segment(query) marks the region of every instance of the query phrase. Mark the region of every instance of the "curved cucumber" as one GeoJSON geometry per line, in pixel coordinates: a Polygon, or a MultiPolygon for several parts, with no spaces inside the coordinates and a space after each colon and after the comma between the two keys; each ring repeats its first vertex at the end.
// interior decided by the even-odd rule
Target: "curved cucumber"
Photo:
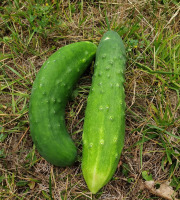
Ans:
{"type": "Polygon", "coordinates": [[[100,189],[109,182],[116,170],[124,143],[125,127],[125,94],[123,85],[124,81],[124,74],[126,59],[124,46],[121,38],[115,31],[109,31],[104,34],[97,49],[96,55],[95,68],[90,93],[89,93],[85,115],[83,135],[83,148],[82,169],[83,175],[88,186],[88,187],[92,193],[96,193],[100,189]]]}
{"type": "Polygon", "coordinates": [[[85,70],[92,61],[95,55],[96,49],[96,45],[90,42],[78,42],[63,47],[50,56],[48,60],[44,63],[37,76],[34,82],[31,95],[29,108],[30,128],[31,135],[34,142],[40,154],[49,162],[57,166],[67,166],[71,165],[75,161],[77,152],[74,144],[67,131],[65,124],[65,107],[68,97],[71,93],[72,89],[80,76],[85,70]]]}

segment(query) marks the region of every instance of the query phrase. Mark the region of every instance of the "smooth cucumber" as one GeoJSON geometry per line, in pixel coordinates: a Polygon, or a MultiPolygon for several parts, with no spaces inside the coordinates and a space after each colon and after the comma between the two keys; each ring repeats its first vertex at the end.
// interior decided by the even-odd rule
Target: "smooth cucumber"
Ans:
{"type": "Polygon", "coordinates": [[[78,42],[63,47],[50,56],[44,64],[38,73],[33,85],[30,100],[29,109],[30,131],[33,140],[40,154],[49,162],[57,166],[67,166],[72,165],[76,158],[77,151],[75,145],[67,131],[65,123],[65,108],[68,98],[72,91],[72,89],[81,75],[92,61],[95,55],[96,50],[97,46],[90,42],[78,42]]]}
{"type": "Polygon", "coordinates": [[[91,89],[88,97],[83,130],[83,146],[82,169],[83,175],[88,187],[92,193],[97,193],[104,185],[108,183],[114,174],[117,167],[124,144],[125,126],[125,95],[123,83],[125,82],[124,73],[126,61],[125,48],[119,34],[113,31],[108,31],[103,36],[97,49],[96,55],[95,66],[91,89]]]}

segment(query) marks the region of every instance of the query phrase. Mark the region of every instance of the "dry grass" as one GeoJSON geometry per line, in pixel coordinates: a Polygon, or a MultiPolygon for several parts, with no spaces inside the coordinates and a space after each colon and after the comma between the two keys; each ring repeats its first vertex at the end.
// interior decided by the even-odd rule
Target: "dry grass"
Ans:
{"type": "Polygon", "coordinates": [[[115,1],[50,1],[35,3],[35,1],[1,1],[1,29],[0,34],[1,38],[0,69],[1,90],[0,105],[1,128],[0,145],[0,199],[44,199],[67,200],[74,199],[83,200],[87,199],[123,200],[127,199],[132,200],[141,199],[145,200],[156,199],[164,199],[143,186],[147,178],[141,173],[147,171],[156,183],[160,184],[169,181],[174,191],[178,192],[180,185],[180,172],[179,168],[180,148],[180,115],[179,108],[180,104],[179,91],[180,87],[179,44],[179,4],[175,1],[139,1],[135,0],[115,1]],[[46,59],[59,48],[67,44],[78,41],[89,40],[97,44],[107,28],[105,16],[105,11],[110,22],[111,29],[117,31],[123,38],[127,51],[128,61],[127,65],[125,89],[126,93],[126,135],[124,149],[116,172],[112,180],[95,196],[90,193],[83,178],[81,170],[82,134],[84,114],[88,94],[91,83],[92,67],[88,69],[78,83],[76,89],[75,97],[68,102],[66,109],[66,117],[67,127],[78,148],[78,158],[74,166],[63,168],[56,167],[46,162],[37,152],[30,136],[28,114],[28,105],[32,84],[38,71],[46,59]]]}

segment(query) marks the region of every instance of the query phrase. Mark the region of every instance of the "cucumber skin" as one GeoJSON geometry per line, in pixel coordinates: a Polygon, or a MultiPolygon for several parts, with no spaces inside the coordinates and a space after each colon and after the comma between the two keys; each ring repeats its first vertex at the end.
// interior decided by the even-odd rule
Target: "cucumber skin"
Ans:
{"type": "Polygon", "coordinates": [[[71,93],[74,86],[79,78],[92,61],[95,56],[97,46],[90,42],[78,42],[63,47],[51,55],[48,59],[43,65],[38,73],[33,85],[30,100],[29,107],[29,111],[30,131],[33,141],[42,157],[52,164],[63,167],[72,165],[76,161],[77,151],[75,145],[67,131],[65,123],[65,108],[68,98],[71,93]]]}
{"type": "Polygon", "coordinates": [[[92,84],[88,98],[85,113],[83,132],[83,145],[82,168],[83,175],[89,189],[93,194],[97,193],[102,187],[108,183],[114,174],[117,167],[124,144],[125,128],[125,95],[123,83],[125,82],[124,73],[126,61],[125,49],[121,38],[115,31],[108,31],[103,36],[97,49],[95,63],[94,76],[93,74],[92,84]]]}

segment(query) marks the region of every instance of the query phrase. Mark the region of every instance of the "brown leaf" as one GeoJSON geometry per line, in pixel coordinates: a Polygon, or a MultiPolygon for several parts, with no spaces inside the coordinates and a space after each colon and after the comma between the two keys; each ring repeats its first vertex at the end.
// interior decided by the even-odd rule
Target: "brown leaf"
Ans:
{"type": "Polygon", "coordinates": [[[118,167],[119,169],[122,164],[122,161],[120,160],[118,164],[118,167]]]}
{"type": "Polygon", "coordinates": [[[149,191],[150,189],[150,192],[156,195],[164,198],[168,200],[179,200],[174,197],[177,195],[177,194],[169,184],[169,182],[162,183],[160,186],[161,187],[157,189],[154,187],[155,183],[154,181],[145,181],[145,186],[149,191]]]}

